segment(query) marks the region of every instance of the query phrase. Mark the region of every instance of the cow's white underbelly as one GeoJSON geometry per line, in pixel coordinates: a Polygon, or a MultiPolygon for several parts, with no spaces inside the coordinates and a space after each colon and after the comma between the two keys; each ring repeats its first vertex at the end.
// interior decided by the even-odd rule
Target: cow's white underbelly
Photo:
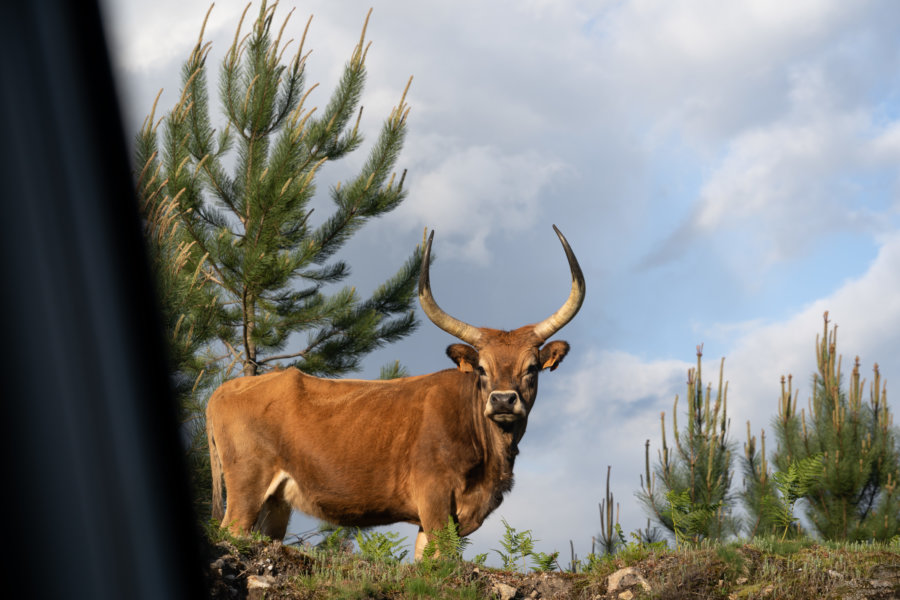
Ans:
{"type": "Polygon", "coordinates": [[[326,519],[319,506],[307,497],[302,491],[296,480],[283,470],[279,470],[271,481],[263,497],[263,501],[272,496],[281,497],[296,509],[309,515],[322,519],[326,519]]]}

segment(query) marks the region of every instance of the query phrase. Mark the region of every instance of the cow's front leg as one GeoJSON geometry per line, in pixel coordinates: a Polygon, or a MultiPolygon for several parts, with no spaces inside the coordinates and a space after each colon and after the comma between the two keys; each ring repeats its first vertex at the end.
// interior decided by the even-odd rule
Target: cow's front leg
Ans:
{"type": "Polygon", "coordinates": [[[418,561],[422,559],[425,547],[432,536],[428,534],[434,531],[446,529],[448,518],[452,518],[456,522],[455,516],[451,512],[451,502],[452,492],[436,487],[430,488],[419,501],[419,510],[420,526],[415,545],[415,560],[418,561]]]}
{"type": "MultiPolygon", "coordinates": [[[[424,552],[427,545],[433,536],[426,535],[423,527],[420,527],[416,539],[414,556],[416,561],[420,561],[424,556],[424,552]]],[[[447,522],[445,518],[444,522],[444,526],[432,528],[429,531],[433,532],[437,530],[445,530],[447,522]]],[[[436,548],[433,556],[436,557],[441,555],[436,548]]],[[[456,526],[455,521],[453,526],[456,526]]]]}
{"type": "Polygon", "coordinates": [[[418,532],[415,543],[415,548],[414,555],[415,561],[419,561],[423,558],[424,554],[424,550],[427,544],[428,540],[426,535],[422,527],[420,525],[418,532]]]}

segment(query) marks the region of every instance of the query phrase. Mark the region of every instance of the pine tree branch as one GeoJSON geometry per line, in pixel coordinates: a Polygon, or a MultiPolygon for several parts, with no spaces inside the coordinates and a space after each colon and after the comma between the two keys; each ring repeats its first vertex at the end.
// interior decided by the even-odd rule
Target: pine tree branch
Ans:
{"type": "MultiPolygon", "coordinates": [[[[198,235],[193,227],[190,219],[184,219],[183,222],[193,241],[195,241],[200,249],[202,253],[212,256],[202,237],[198,235]]],[[[219,284],[225,289],[236,296],[240,295],[237,290],[229,285],[229,279],[220,269],[219,265],[214,261],[210,259],[209,263],[211,267],[219,277],[219,284]]]]}
{"type": "Polygon", "coordinates": [[[308,349],[293,353],[271,356],[262,359],[256,360],[257,364],[261,366],[277,360],[284,360],[301,357],[305,357],[309,354],[308,349]]]}

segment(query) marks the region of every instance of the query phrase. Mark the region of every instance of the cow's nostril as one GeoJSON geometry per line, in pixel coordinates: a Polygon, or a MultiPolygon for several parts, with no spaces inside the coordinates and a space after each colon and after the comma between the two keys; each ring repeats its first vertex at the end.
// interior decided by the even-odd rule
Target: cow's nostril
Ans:
{"type": "Polygon", "coordinates": [[[496,405],[512,406],[515,405],[518,399],[518,395],[514,392],[495,392],[491,394],[491,402],[496,405]]]}

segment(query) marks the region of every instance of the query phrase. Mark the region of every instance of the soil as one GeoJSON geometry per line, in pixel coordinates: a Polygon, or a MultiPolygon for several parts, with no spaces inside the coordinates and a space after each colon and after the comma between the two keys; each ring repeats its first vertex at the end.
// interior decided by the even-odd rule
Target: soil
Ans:
{"type": "MultiPolygon", "coordinates": [[[[745,574],[729,574],[727,565],[719,561],[689,564],[672,554],[651,557],[632,565],[646,577],[653,589],[649,594],[638,587],[607,592],[607,577],[556,572],[523,574],[478,567],[466,562],[463,579],[477,582],[485,597],[503,600],[526,600],[573,598],[606,599],[651,598],[674,599],[685,598],[774,599],[780,595],[768,582],[752,580],[758,567],[759,551],[746,545],[740,551],[748,566],[745,574]]],[[[205,574],[211,599],[288,599],[329,597],[323,590],[300,589],[296,583],[297,577],[315,572],[318,559],[292,546],[286,546],[278,542],[248,541],[239,549],[232,543],[225,541],[207,547],[205,574]]],[[[900,555],[885,552],[865,576],[858,579],[833,571],[805,576],[806,588],[790,590],[789,598],[865,600],[900,600],[900,555]]],[[[399,593],[370,597],[401,598],[399,593]]]]}

